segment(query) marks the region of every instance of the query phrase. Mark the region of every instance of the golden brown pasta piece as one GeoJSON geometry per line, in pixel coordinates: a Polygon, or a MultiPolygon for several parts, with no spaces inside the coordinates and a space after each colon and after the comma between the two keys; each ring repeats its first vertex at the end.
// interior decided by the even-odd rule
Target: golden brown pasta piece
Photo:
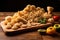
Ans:
{"type": "Polygon", "coordinates": [[[20,24],[19,23],[15,23],[12,28],[14,30],[18,29],[20,26],[20,24]]]}
{"type": "Polygon", "coordinates": [[[11,16],[7,16],[6,18],[5,16],[5,20],[8,20],[6,21],[11,22],[12,18],[11,16]]]}
{"type": "Polygon", "coordinates": [[[32,26],[40,25],[40,23],[35,23],[37,22],[33,23],[35,22],[31,23],[32,26]]]}
{"type": "Polygon", "coordinates": [[[20,27],[15,26],[12,27],[13,30],[16,30],[20,27]]]}
{"type": "Polygon", "coordinates": [[[23,24],[19,27],[23,28],[27,28],[28,26],[25,24],[23,24]]]}
{"type": "Polygon", "coordinates": [[[48,18],[52,17],[52,14],[48,14],[46,11],[43,15],[43,18],[48,18]]]}
{"type": "Polygon", "coordinates": [[[12,26],[11,23],[8,23],[6,26],[7,29],[11,29],[12,26]]]}
{"type": "Polygon", "coordinates": [[[8,21],[6,20],[2,22],[4,23],[2,24],[7,25],[8,21]]]}
{"type": "Polygon", "coordinates": [[[31,24],[30,19],[27,24],[28,27],[31,27],[31,24]]]}
{"type": "Polygon", "coordinates": [[[26,11],[30,11],[30,6],[32,5],[28,5],[23,9],[26,11]]]}
{"type": "Polygon", "coordinates": [[[37,7],[36,9],[37,11],[42,9],[40,8],[42,7],[37,7]]]}

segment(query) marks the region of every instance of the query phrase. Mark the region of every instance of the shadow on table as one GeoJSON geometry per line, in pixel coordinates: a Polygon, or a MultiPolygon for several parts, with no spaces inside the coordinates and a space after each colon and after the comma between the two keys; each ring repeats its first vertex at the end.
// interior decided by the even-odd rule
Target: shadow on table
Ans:
{"type": "Polygon", "coordinates": [[[23,30],[20,30],[12,32],[6,32],[4,33],[8,36],[14,36],[23,34],[35,31],[37,30],[37,28],[35,29],[29,29],[25,30],[27,29],[23,30]]]}
{"type": "Polygon", "coordinates": [[[52,35],[48,34],[41,34],[39,35],[46,36],[56,37],[60,37],[60,33],[56,33],[58,34],[50,34],[52,35]]]}

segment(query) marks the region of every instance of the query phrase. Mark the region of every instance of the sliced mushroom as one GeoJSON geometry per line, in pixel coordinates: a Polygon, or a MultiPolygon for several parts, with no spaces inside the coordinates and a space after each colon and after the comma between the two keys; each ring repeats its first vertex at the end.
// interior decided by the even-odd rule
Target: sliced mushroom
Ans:
{"type": "Polygon", "coordinates": [[[49,22],[51,23],[55,21],[54,20],[53,18],[49,18],[48,21],[49,22]]]}

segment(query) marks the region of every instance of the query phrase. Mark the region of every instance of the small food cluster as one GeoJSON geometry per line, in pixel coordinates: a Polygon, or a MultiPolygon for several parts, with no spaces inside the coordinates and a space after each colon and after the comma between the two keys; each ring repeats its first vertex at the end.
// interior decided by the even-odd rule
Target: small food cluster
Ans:
{"type": "Polygon", "coordinates": [[[11,29],[16,30],[20,28],[25,28],[32,27],[37,25],[49,23],[53,23],[55,21],[53,20],[58,20],[58,19],[55,15],[53,18],[52,13],[52,12],[54,8],[49,6],[47,8],[47,12],[43,9],[45,8],[37,7],[34,5],[27,5],[23,10],[16,12],[13,16],[9,16],[5,17],[5,21],[4,19],[3,23],[6,27],[6,29],[11,29]]]}
{"type": "Polygon", "coordinates": [[[60,24],[56,24],[53,26],[51,26],[46,29],[38,29],[38,32],[42,34],[51,34],[49,35],[53,34],[57,34],[55,33],[60,32],[60,24]]]}

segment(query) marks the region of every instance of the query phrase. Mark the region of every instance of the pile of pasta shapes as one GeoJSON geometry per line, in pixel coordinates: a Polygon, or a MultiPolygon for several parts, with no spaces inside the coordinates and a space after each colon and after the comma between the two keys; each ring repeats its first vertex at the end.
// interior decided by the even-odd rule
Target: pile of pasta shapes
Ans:
{"type": "Polygon", "coordinates": [[[3,28],[4,32],[11,32],[19,30],[27,29],[38,28],[43,28],[45,26],[52,24],[54,21],[52,17],[52,12],[54,8],[49,6],[47,6],[47,12],[43,9],[45,8],[37,7],[34,5],[27,5],[24,9],[15,13],[14,14],[13,16],[9,16],[5,17],[5,20],[1,22],[1,27],[3,28]],[[42,22],[41,20],[42,18],[42,22]],[[44,21],[43,22],[43,20],[44,20],[44,21]]]}

